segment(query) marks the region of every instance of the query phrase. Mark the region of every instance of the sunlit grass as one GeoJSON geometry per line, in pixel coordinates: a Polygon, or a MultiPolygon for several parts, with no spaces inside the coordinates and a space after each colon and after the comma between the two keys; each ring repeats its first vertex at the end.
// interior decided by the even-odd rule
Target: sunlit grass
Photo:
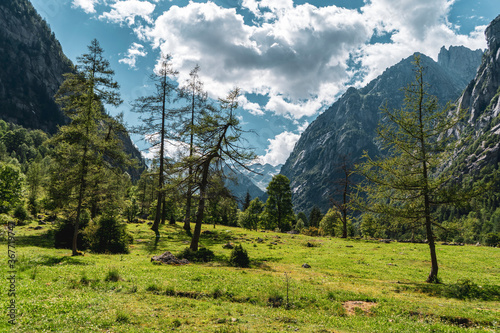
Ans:
{"type": "MultiPolygon", "coordinates": [[[[163,331],[194,332],[270,332],[281,331],[330,332],[492,332],[499,330],[500,303],[498,298],[492,300],[451,298],[424,283],[430,268],[427,244],[383,243],[377,241],[318,238],[296,235],[256,232],[222,226],[204,226],[214,234],[201,236],[201,244],[214,252],[218,262],[172,266],[153,264],[150,257],[169,251],[176,254],[188,246],[189,238],[179,226],[162,226],[162,237],[155,248],[153,233],[146,224],[129,224],[128,229],[135,238],[129,255],[86,254],[82,257],[70,257],[71,251],[50,248],[50,238],[45,237],[47,230],[33,230],[26,226],[16,228],[17,255],[16,276],[18,324],[12,328],[5,317],[0,319],[0,331],[27,332],[43,331],[64,332],[159,332],[163,331]],[[221,246],[228,242],[244,245],[251,260],[251,268],[233,268],[227,262],[230,251],[221,246]],[[349,313],[344,306],[346,301],[370,303],[365,311],[361,306],[349,313]],[[302,268],[306,262],[311,268],[302,268]]],[[[456,247],[438,245],[439,275],[446,288],[469,279],[479,288],[486,286],[500,287],[500,249],[470,246],[456,247]]],[[[7,246],[3,241],[0,250],[7,258],[7,246]]],[[[2,266],[2,277],[7,274],[6,264],[2,266]]],[[[1,286],[4,296],[7,283],[1,286]]]]}

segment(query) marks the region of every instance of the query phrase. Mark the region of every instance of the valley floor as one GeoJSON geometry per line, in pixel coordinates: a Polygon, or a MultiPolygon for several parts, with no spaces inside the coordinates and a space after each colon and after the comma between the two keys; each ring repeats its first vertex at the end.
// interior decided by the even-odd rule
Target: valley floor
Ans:
{"type": "Polygon", "coordinates": [[[424,283],[430,268],[427,244],[387,243],[371,240],[346,240],[252,231],[222,226],[203,226],[212,232],[202,235],[201,244],[215,252],[218,261],[209,263],[174,266],[153,264],[150,257],[169,251],[175,254],[188,246],[189,238],[179,225],[161,227],[162,237],[156,247],[153,241],[154,234],[146,224],[128,224],[128,230],[135,236],[129,255],[103,255],[88,253],[81,257],[70,257],[71,251],[52,248],[49,224],[37,231],[34,224],[15,228],[15,253],[17,261],[13,270],[9,267],[7,241],[4,233],[0,247],[3,258],[1,266],[2,313],[0,331],[25,332],[338,332],[498,332],[500,328],[500,248],[439,245],[437,249],[442,285],[429,285],[424,283]],[[227,263],[230,251],[221,246],[229,242],[243,245],[251,258],[251,268],[246,269],[230,267],[227,263]],[[8,323],[8,307],[15,308],[15,326],[8,323]],[[15,274],[13,285],[6,279],[15,274]],[[15,296],[6,296],[15,287],[15,296]],[[301,267],[307,263],[311,268],[301,267]]]}

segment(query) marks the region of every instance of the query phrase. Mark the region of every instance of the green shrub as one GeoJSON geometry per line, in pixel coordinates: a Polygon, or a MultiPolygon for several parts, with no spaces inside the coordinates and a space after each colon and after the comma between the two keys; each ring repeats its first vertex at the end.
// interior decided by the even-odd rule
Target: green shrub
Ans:
{"type": "Polygon", "coordinates": [[[19,205],[15,207],[13,214],[14,218],[18,219],[18,221],[22,223],[32,218],[30,214],[24,205],[19,205]]]}
{"type": "Polygon", "coordinates": [[[6,225],[10,223],[14,223],[14,219],[10,216],[6,214],[0,214],[0,225],[6,225]]]}
{"type": "Polygon", "coordinates": [[[281,307],[284,303],[284,299],[282,295],[278,292],[277,291],[273,291],[268,298],[268,303],[270,307],[276,308],[281,307]]]}
{"type": "Polygon", "coordinates": [[[116,268],[114,268],[109,270],[104,280],[104,281],[109,282],[117,282],[121,280],[121,278],[119,272],[116,268]]]}
{"type": "Polygon", "coordinates": [[[132,237],[126,232],[126,225],[118,221],[118,220],[115,216],[107,215],[102,215],[96,223],[91,221],[84,231],[84,238],[88,244],[90,250],[96,253],[111,253],[115,254],[120,253],[129,253],[129,245],[132,241],[132,237]]]}
{"type": "Polygon", "coordinates": [[[214,260],[215,258],[215,254],[210,250],[205,248],[201,248],[197,251],[193,251],[189,248],[186,248],[180,252],[177,256],[180,259],[186,259],[191,262],[209,262],[214,260]]]}
{"type": "Polygon", "coordinates": [[[488,233],[485,238],[485,241],[484,241],[487,246],[491,246],[493,247],[500,246],[500,233],[488,233]]]}
{"type": "Polygon", "coordinates": [[[308,228],[304,228],[301,232],[303,234],[309,236],[314,236],[314,237],[319,235],[319,231],[318,228],[312,226],[308,228]]]}
{"type": "Polygon", "coordinates": [[[236,245],[232,251],[230,257],[229,262],[231,266],[236,267],[240,267],[244,268],[249,267],[250,261],[247,251],[241,246],[243,245],[236,245]]]}
{"type": "MultiPolygon", "coordinates": [[[[54,232],[54,244],[55,248],[61,248],[70,249],[72,248],[72,244],[74,232],[74,221],[70,218],[62,220],[57,220],[54,232]]],[[[82,231],[86,228],[89,223],[90,219],[90,213],[86,210],[82,212],[80,220],[79,229],[80,231],[77,237],[77,245],[78,249],[87,249],[88,245],[83,236],[82,231]]]]}

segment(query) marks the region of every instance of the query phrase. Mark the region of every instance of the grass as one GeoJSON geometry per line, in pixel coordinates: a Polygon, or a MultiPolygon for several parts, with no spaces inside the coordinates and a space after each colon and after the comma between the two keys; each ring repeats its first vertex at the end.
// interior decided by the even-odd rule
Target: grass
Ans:
{"type": "MultiPolygon", "coordinates": [[[[81,257],[70,257],[71,251],[50,248],[48,230],[32,230],[29,225],[16,228],[16,292],[17,324],[11,327],[5,314],[0,320],[0,331],[25,332],[224,332],[381,332],[495,332],[500,330],[500,301],[498,295],[500,288],[500,249],[470,246],[459,247],[437,245],[441,285],[429,285],[424,283],[430,268],[427,244],[392,243],[387,244],[376,241],[352,240],[257,232],[222,226],[203,228],[214,233],[201,236],[201,244],[214,252],[216,261],[178,266],[151,264],[151,257],[167,251],[177,254],[185,249],[189,240],[180,226],[161,226],[162,237],[155,248],[153,233],[146,224],[129,224],[128,229],[135,238],[129,255],[112,255],[87,253],[81,257]],[[221,247],[229,242],[243,245],[251,260],[250,268],[231,268],[228,263],[231,250],[221,247]],[[287,283],[290,297],[286,303],[287,283]],[[312,268],[302,268],[303,263],[309,264],[312,268]]],[[[2,282],[9,272],[4,259],[1,266],[2,282]]],[[[7,243],[2,239],[0,250],[7,257],[7,243]]],[[[7,281],[0,285],[3,295],[7,294],[7,281]]]]}

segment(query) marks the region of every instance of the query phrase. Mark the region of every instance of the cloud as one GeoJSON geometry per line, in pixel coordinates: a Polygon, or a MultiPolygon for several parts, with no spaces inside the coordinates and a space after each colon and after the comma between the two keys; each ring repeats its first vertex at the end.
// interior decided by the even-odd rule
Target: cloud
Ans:
{"type": "Polygon", "coordinates": [[[156,5],[146,1],[130,0],[123,1],[118,1],[110,6],[112,8],[110,12],[106,12],[99,16],[100,19],[105,19],[111,22],[116,23],[120,23],[126,22],[130,26],[134,25],[136,21],[136,17],[140,17],[144,19],[147,23],[152,23],[151,15],[154,10],[156,5]]]}
{"type": "Polygon", "coordinates": [[[118,63],[122,63],[127,64],[130,68],[134,68],[136,67],[136,63],[137,57],[143,57],[147,55],[147,52],[144,51],[144,46],[140,44],[134,42],[128,50],[125,58],[120,59],[118,63]]]}
{"type": "Polygon", "coordinates": [[[98,0],[73,0],[72,4],[73,4],[74,7],[81,8],[87,13],[95,13],[96,11],[94,6],[100,1],[98,0]]]}
{"type": "MultiPolygon", "coordinates": [[[[458,27],[450,23],[448,18],[456,0],[373,0],[367,1],[358,9],[341,8],[334,5],[317,7],[308,3],[297,5],[291,0],[241,0],[241,7],[253,14],[252,24],[233,8],[224,8],[211,1],[203,2],[190,1],[182,7],[174,4],[153,20],[154,1],[123,0],[111,4],[108,12],[102,14],[100,18],[119,23],[126,22],[142,42],[148,42],[163,53],[172,55],[174,68],[180,71],[179,82],[186,80],[190,71],[197,64],[201,66],[200,76],[210,96],[215,98],[224,96],[236,85],[245,93],[263,95],[268,102],[265,106],[253,103],[242,97],[240,101],[241,106],[253,114],[262,116],[270,112],[293,119],[313,116],[330,104],[350,85],[363,86],[380,74],[388,67],[418,51],[436,59],[441,46],[463,45],[473,49],[486,47],[482,26],[469,34],[460,34],[458,27]],[[353,76],[353,62],[362,71],[363,75],[353,76]],[[144,20],[146,24],[137,24],[137,18],[144,20]],[[384,40],[375,44],[372,40],[384,40]]],[[[122,62],[133,67],[141,49],[131,49],[122,62]]],[[[98,0],[74,0],[74,4],[91,11],[98,0]]]]}
{"type": "MultiPolygon", "coordinates": [[[[183,156],[187,156],[189,153],[189,144],[180,141],[170,140],[164,140],[164,152],[166,157],[171,159],[176,160],[183,156]]],[[[144,136],[144,140],[149,143],[154,145],[151,145],[146,152],[142,152],[142,156],[147,159],[151,159],[158,158],[160,149],[159,140],[159,136],[158,132],[153,134],[148,134],[144,136]]]]}
{"type": "MultiPolygon", "coordinates": [[[[195,64],[199,64],[201,68],[200,76],[212,97],[224,96],[234,85],[241,87],[244,92],[260,94],[269,96],[272,102],[265,106],[267,110],[297,118],[314,114],[322,104],[322,100],[316,99],[312,105],[303,101],[317,98],[320,91],[326,91],[323,87],[333,82],[344,82],[348,79],[346,62],[349,58],[350,50],[360,48],[371,36],[371,31],[367,29],[363,18],[358,11],[345,9],[332,6],[319,9],[309,4],[294,7],[291,1],[268,2],[259,3],[275,13],[273,21],[254,26],[246,25],[242,17],[233,9],[222,8],[212,2],[202,3],[191,2],[185,7],[173,6],[157,18],[153,26],[142,33],[164,52],[172,54],[175,68],[179,69],[181,76],[186,75],[195,64]],[[309,106],[313,105],[318,108],[312,110],[309,106]]],[[[320,97],[331,101],[338,89],[320,97]]]]}
{"type": "Polygon", "coordinates": [[[262,107],[257,103],[249,102],[245,95],[240,95],[238,99],[239,106],[246,110],[251,114],[259,116],[264,115],[265,113],[262,109],[262,107]]]}
{"type": "Polygon", "coordinates": [[[485,48],[484,27],[479,27],[468,35],[458,34],[458,27],[454,26],[447,20],[455,0],[424,0],[420,1],[404,0],[395,2],[390,0],[373,0],[362,8],[363,15],[375,33],[381,35],[390,34],[391,43],[377,43],[364,45],[355,55],[356,59],[360,61],[367,75],[359,85],[364,85],[380,74],[387,68],[416,52],[421,52],[436,60],[441,46],[463,45],[472,49],[485,48]]]}
{"type": "Polygon", "coordinates": [[[284,164],[292,151],[296,143],[299,139],[301,135],[286,131],[279,134],[273,139],[269,139],[269,145],[264,156],[259,156],[258,160],[262,163],[267,163],[276,166],[280,164],[284,164]]]}

